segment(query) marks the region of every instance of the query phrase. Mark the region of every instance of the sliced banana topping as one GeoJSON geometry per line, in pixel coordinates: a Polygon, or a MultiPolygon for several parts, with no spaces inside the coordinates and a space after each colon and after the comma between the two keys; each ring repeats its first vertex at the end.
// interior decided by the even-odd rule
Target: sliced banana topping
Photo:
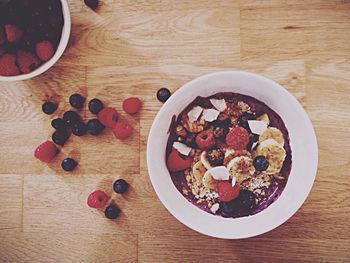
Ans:
{"type": "Polygon", "coordinates": [[[192,169],[193,175],[195,178],[197,182],[202,183],[202,179],[204,175],[207,170],[203,165],[201,161],[197,161],[199,162],[195,163],[192,169]]]}
{"type": "Polygon", "coordinates": [[[211,172],[208,169],[204,175],[202,179],[202,182],[203,186],[209,189],[215,190],[216,188],[216,181],[212,176],[211,172]]]}
{"type": "Polygon", "coordinates": [[[250,176],[254,174],[255,170],[252,159],[250,157],[246,156],[240,156],[232,159],[228,164],[227,168],[231,178],[235,177],[237,183],[239,183],[239,184],[250,177],[250,176]]]}
{"type": "Polygon", "coordinates": [[[269,165],[265,173],[269,174],[273,174],[278,173],[281,169],[286,156],[286,153],[282,145],[279,143],[274,139],[268,139],[266,140],[261,142],[258,146],[256,150],[256,155],[261,155],[265,156],[265,157],[269,163],[269,165]]]}
{"type": "Polygon", "coordinates": [[[204,167],[208,170],[212,168],[212,167],[208,160],[207,156],[207,152],[205,151],[203,151],[200,157],[200,159],[204,167]]]}
{"type": "Polygon", "coordinates": [[[273,139],[282,146],[284,145],[284,140],[282,132],[278,129],[274,127],[270,127],[266,129],[262,135],[260,135],[259,139],[259,143],[263,142],[264,141],[269,139],[273,139]]]}

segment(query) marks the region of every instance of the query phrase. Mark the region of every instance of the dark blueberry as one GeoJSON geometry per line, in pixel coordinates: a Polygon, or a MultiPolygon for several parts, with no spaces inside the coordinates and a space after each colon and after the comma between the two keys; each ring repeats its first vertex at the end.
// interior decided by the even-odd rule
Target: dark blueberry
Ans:
{"type": "Polygon", "coordinates": [[[105,126],[97,119],[91,119],[93,120],[89,120],[87,124],[87,128],[88,132],[92,135],[97,135],[101,133],[104,130],[105,126]]]}
{"type": "Polygon", "coordinates": [[[65,158],[61,163],[61,165],[62,169],[66,171],[70,171],[74,170],[78,163],[73,159],[71,158],[65,158]]]}
{"type": "Polygon", "coordinates": [[[118,216],[120,212],[119,208],[112,204],[108,206],[107,206],[105,210],[105,216],[109,219],[116,219],[118,216]]]}
{"type": "Polygon", "coordinates": [[[66,124],[66,122],[61,118],[55,118],[57,119],[53,119],[51,122],[51,126],[57,130],[61,130],[65,131],[67,127],[66,124]]]}
{"type": "Polygon", "coordinates": [[[213,134],[215,138],[221,138],[225,137],[229,130],[230,123],[230,119],[225,119],[223,120],[217,120],[213,122],[212,126],[213,134]]]}
{"type": "Polygon", "coordinates": [[[95,99],[90,100],[88,106],[90,112],[94,114],[98,114],[103,108],[104,107],[102,102],[98,99],[95,98],[95,99]]]}
{"type": "Polygon", "coordinates": [[[166,102],[169,98],[171,95],[171,93],[169,89],[165,88],[162,88],[158,90],[157,93],[157,99],[162,102],[166,102]]]}
{"type": "Polygon", "coordinates": [[[219,149],[215,149],[208,151],[207,156],[209,163],[213,166],[218,166],[223,165],[224,158],[224,154],[225,155],[223,151],[219,149]]]}
{"type": "Polygon", "coordinates": [[[72,111],[68,111],[63,114],[63,119],[68,125],[72,125],[72,124],[80,121],[80,117],[76,112],[72,111]]]}
{"type": "Polygon", "coordinates": [[[69,136],[67,132],[63,130],[57,130],[52,134],[52,138],[53,142],[59,145],[63,146],[66,141],[68,140],[69,136]]]}
{"type": "Polygon", "coordinates": [[[69,104],[70,102],[71,106],[77,109],[79,109],[83,108],[84,101],[85,101],[84,97],[77,93],[76,93],[72,95],[71,95],[69,99],[69,104]]]}
{"type": "Polygon", "coordinates": [[[89,7],[92,9],[96,9],[98,7],[99,1],[97,0],[84,0],[84,3],[89,7]]]}
{"type": "Polygon", "coordinates": [[[240,209],[241,209],[243,213],[251,212],[252,210],[256,208],[256,197],[254,193],[248,190],[245,189],[241,189],[239,195],[235,200],[239,203],[240,209]]]}
{"type": "Polygon", "coordinates": [[[113,189],[116,193],[120,193],[120,194],[125,192],[126,191],[128,187],[128,183],[124,180],[123,179],[119,179],[115,181],[113,185],[113,189]]]}
{"type": "Polygon", "coordinates": [[[253,120],[255,119],[255,115],[251,113],[245,112],[243,112],[238,118],[237,124],[242,127],[248,130],[249,132],[250,130],[250,126],[249,128],[248,120],[253,120]]]}
{"type": "Polygon", "coordinates": [[[235,203],[231,201],[229,202],[221,202],[220,205],[220,209],[222,212],[224,216],[233,216],[231,215],[235,212],[236,208],[235,203]]]}
{"type": "Polygon", "coordinates": [[[49,115],[54,113],[56,111],[57,107],[58,106],[54,103],[50,101],[46,101],[48,102],[43,103],[42,108],[42,110],[44,113],[49,115]]]}
{"type": "Polygon", "coordinates": [[[264,171],[269,167],[269,163],[265,157],[261,155],[257,156],[256,156],[253,161],[253,165],[257,171],[264,171]]]}
{"type": "Polygon", "coordinates": [[[87,132],[87,128],[85,124],[82,122],[76,122],[71,125],[71,131],[74,135],[78,136],[82,136],[83,135],[87,132]]]}

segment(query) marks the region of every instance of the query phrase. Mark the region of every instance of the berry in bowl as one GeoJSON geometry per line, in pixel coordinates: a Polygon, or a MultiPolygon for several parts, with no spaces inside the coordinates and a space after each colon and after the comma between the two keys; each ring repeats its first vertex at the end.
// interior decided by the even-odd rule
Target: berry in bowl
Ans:
{"type": "Polygon", "coordinates": [[[204,234],[216,237],[233,239],[255,236],[273,229],[291,217],[303,203],[312,187],[317,168],[317,144],[312,125],[304,110],[294,97],[276,83],[261,76],[245,72],[218,72],[201,77],[186,84],[170,97],[159,112],[153,123],[149,136],[147,148],[147,159],[149,174],[154,188],[161,201],[174,216],[187,226],[204,234]]]}

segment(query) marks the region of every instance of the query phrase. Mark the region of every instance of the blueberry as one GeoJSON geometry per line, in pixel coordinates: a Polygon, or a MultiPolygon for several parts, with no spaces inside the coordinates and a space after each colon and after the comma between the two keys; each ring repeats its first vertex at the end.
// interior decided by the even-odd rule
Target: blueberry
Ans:
{"type": "Polygon", "coordinates": [[[65,158],[61,163],[61,165],[62,169],[66,171],[70,171],[74,170],[78,163],[73,159],[71,158],[65,158]]]}
{"type": "Polygon", "coordinates": [[[243,215],[247,215],[253,210],[256,208],[256,197],[254,193],[248,190],[244,189],[241,189],[239,195],[235,200],[239,205],[240,214],[243,215]]]}
{"type": "Polygon", "coordinates": [[[73,123],[71,126],[71,131],[74,135],[78,136],[82,136],[83,135],[87,132],[87,128],[85,124],[84,123],[79,121],[80,122],[73,123]]]}
{"type": "Polygon", "coordinates": [[[119,208],[112,204],[108,206],[107,206],[105,210],[105,216],[109,219],[116,219],[118,216],[120,212],[119,208]]]}
{"type": "Polygon", "coordinates": [[[113,185],[113,189],[116,193],[120,193],[120,194],[125,192],[128,188],[128,184],[125,180],[121,179],[119,179],[115,181],[113,185]]]}
{"type": "Polygon", "coordinates": [[[212,149],[214,150],[210,150],[207,152],[207,156],[209,163],[213,166],[219,166],[223,165],[223,163],[225,155],[224,151],[223,151],[219,149],[212,149]]]}
{"type": "Polygon", "coordinates": [[[232,216],[232,215],[236,209],[235,204],[235,203],[231,201],[229,202],[221,202],[220,204],[220,208],[224,216],[232,216]]]}
{"type": "Polygon", "coordinates": [[[89,7],[92,9],[96,9],[98,7],[99,1],[97,0],[84,0],[84,3],[89,7]]]}
{"type": "Polygon", "coordinates": [[[44,113],[49,115],[54,113],[56,111],[57,107],[58,106],[54,103],[50,101],[45,102],[42,106],[42,110],[44,113]]]}
{"type": "Polygon", "coordinates": [[[52,134],[52,138],[53,142],[59,145],[63,146],[66,141],[68,140],[69,136],[67,132],[66,131],[58,130],[57,130],[52,134]]]}
{"type": "Polygon", "coordinates": [[[71,95],[69,99],[69,104],[70,102],[71,106],[77,109],[79,109],[83,108],[84,100],[85,100],[84,97],[77,93],[76,93],[72,95],[71,95]]]}
{"type": "Polygon", "coordinates": [[[217,120],[213,122],[212,126],[213,134],[215,138],[221,138],[225,137],[228,132],[231,121],[227,118],[228,119],[221,120],[217,120]]]}
{"type": "Polygon", "coordinates": [[[68,111],[63,114],[63,119],[68,125],[72,125],[72,124],[80,121],[80,117],[76,112],[72,111],[68,111]]]}
{"type": "Polygon", "coordinates": [[[95,99],[90,100],[88,106],[90,112],[94,114],[98,114],[103,108],[104,107],[102,102],[98,99],[95,98],[95,99]]]}
{"type": "Polygon", "coordinates": [[[253,165],[257,171],[264,171],[268,168],[269,164],[269,163],[265,157],[261,155],[257,156],[256,156],[253,161],[253,165]]]}
{"type": "Polygon", "coordinates": [[[66,130],[67,126],[66,127],[66,122],[61,118],[55,118],[57,119],[53,119],[51,122],[51,126],[57,130],[66,130]]]}
{"type": "Polygon", "coordinates": [[[101,133],[104,130],[105,126],[97,119],[91,119],[93,120],[89,120],[87,124],[87,128],[88,132],[92,135],[97,135],[101,133]]]}
{"type": "Polygon", "coordinates": [[[169,98],[171,95],[171,93],[169,89],[165,88],[162,88],[158,90],[157,93],[157,99],[162,102],[166,102],[169,98]]]}

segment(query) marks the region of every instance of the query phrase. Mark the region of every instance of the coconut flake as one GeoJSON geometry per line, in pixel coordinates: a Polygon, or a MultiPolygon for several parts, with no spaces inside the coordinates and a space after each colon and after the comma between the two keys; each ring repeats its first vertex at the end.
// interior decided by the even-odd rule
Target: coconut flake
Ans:
{"type": "Polygon", "coordinates": [[[229,172],[225,166],[218,166],[211,168],[208,172],[210,173],[215,180],[228,180],[229,178],[229,172]]]}
{"type": "Polygon", "coordinates": [[[222,112],[227,108],[226,101],[223,99],[210,99],[211,104],[219,111],[222,112]]]}
{"type": "Polygon", "coordinates": [[[195,106],[191,111],[189,111],[187,115],[188,115],[189,121],[190,122],[192,122],[197,121],[203,110],[203,108],[199,106],[195,106]]]}
{"type": "Polygon", "coordinates": [[[260,135],[267,129],[267,123],[263,121],[255,120],[248,120],[248,124],[250,129],[252,132],[252,133],[260,135]]]}
{"type": "Polygon", "coordinates": [[[237,178],[234,176],[232,178],[232,183],[231,181],[232,187],[235,186],[237,178]]]}
{"type": "Polygon", "coordinates": [[[184,144],[180,142],[175,142],[174,141],[173,146],[176,150],[183,155],[188,156],[192,149],[193,148],[191,148],[184,144]]]}
{"type": "Polygon", "coordinates": [[[254,142],[251,147],[251,151],[255,149],[258,144],[258,142],[254,142]]]}
{"type": "Polygon", "coordinates": [[[218,117],[220,113],[218,110],[212,109],[205,109],[203,112],[203,116],[204,120],[210,122],[215,121],[218,117]]]}

